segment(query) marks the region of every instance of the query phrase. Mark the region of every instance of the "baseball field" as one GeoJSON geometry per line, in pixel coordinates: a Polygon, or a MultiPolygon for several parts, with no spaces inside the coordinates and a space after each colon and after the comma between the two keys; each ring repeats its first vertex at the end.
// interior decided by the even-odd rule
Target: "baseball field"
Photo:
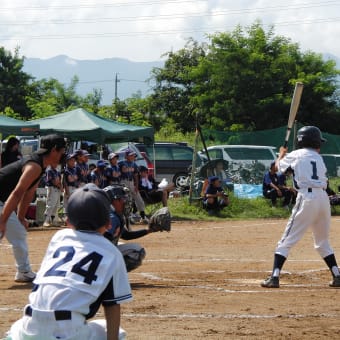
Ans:
{"type": "MultiPolygon", "coordinates": [[[[330,274],[324,263],[314,249],[312,236],[309,231],[292,251],[282,273],[280,289],[265,289],[260,287],[260,282],[269,275],[272,267],[273,253],[276,243],[285,227],[286,219],[268,220],[201,222],[173,222],[171,233],[153,233],[136,241],[145,247],[147,255],[142,266],[129,274],[134,300],[122,306],[122,327],[127,331],[128,339],[293,339],[340,339],[340,290],[329,288],[330,274]]],[[[7,241],[3,240],[0,246],[1,262],[0,293],[0,337],[21,314],[31,288],[31,284],[14,283],[13,279],[15,272],[13,256],[7,241]]],[[[36,229],[29,232],[30,257],[34,270],[38,270],[41,261],[50,238],[57,230],[36,229]]],[[[332,217],[331,243],[340,263],[340,217],[332,217]]],[[[103,312],[101,308],[97,318],[103,318],[103,312]]]]}

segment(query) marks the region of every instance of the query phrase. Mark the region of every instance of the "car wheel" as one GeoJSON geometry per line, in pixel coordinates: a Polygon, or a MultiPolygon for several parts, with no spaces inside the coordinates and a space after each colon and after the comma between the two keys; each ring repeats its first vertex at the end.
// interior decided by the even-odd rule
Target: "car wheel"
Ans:
{"type": "Polygon", "coordinates": [[[174,183],[177,188],[182,188],[182,189],[188,186],[188,177],[189,177],[188,173],[178,173],[174,176],[173,181],[174,183]]]}

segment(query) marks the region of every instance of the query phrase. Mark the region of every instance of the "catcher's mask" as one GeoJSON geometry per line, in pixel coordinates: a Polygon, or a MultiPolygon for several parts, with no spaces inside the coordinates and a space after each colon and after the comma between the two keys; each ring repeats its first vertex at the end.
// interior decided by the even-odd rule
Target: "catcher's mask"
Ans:
{"type": "Polygon", "coordinates": [[[108,186],[103,189],[106,193],[108,197],[111,202],[114,200],[124,199],[125,202],[127,198],[127,194],[123,186],[119,185],[111,185],[113,186],[108,186]]]}

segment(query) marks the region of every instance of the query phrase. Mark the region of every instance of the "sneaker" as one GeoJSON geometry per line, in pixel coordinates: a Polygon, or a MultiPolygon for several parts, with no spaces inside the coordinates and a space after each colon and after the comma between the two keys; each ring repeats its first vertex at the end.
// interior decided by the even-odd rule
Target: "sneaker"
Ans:
{"type": "Polygon", "coordinates": [[[268,278],[261,283],[261,286],[267,288],[278,288],[280,287],[279,282],[279,277],[272,277],[272,276],[268,278]]]}
{"type": "Polygon", "coordinates": [[[127,333],[126,332],[123,328],[119,327],[119,333],[118,340],[125,340],[126,338],[127,333]]]}
{"type": "Polygon", "coordinates": [[[340,288],[340,276],[337,276],[332,279],[334,280],[330,282],[329,285],[330,287],[339,288],[340,288]]]}
{"type": "Polygon", "coordinates": [[[43,222],[43,227],[50,227],[51,225],[51,220],[49,219],[45,219],[44,224],[43,222]]]}
{"type": "Polygon", "coordinates": [[[25,272],[17,272],[15,276],[15,282],[31,282],[35,279],[36,275],[37,274],[32,271],[29,271],[25,272]]]}
{"type": "Polygon", "coordinates": [[[149,224],[149,221],[147,217],[143,217],[145,218],[141,218],[140,221],[141,224],[147,224],[145,225],[149,224]]]}

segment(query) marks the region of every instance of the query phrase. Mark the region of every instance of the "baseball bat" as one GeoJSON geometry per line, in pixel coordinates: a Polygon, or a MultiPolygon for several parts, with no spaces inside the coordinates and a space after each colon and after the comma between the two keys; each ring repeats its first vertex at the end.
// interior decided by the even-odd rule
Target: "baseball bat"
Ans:
{"type": "Polygon", "coordinates": [[[302,94],[303,87],[303,83],[299,82],[297,82],[295,86],[295,87],[291,103],[288,121],[284,146],[286,148],[288,144],[288,142],[290,135],[296,116],[300,101],[302,94]]]}

